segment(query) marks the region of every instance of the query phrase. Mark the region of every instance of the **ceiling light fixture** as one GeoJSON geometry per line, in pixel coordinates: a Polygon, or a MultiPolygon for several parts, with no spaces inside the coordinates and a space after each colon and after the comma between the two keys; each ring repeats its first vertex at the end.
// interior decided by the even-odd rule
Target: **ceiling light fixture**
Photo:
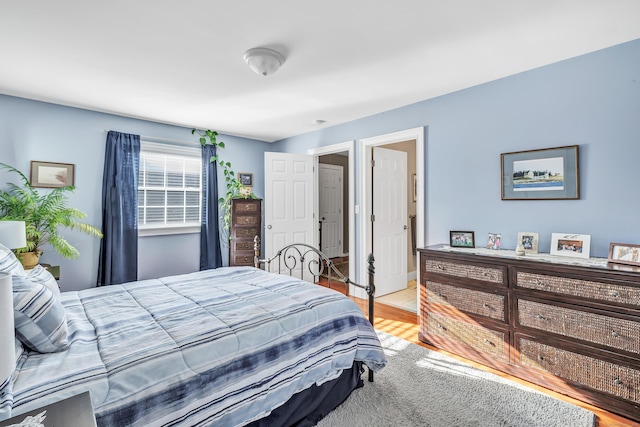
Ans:
{"type": "Polygon", "coordinates": [[[282,54],[274,50],[266,48],[253,48],[246,51],[244,55],[244,59],[251,69],[256,73],[265,76],[272,74],[277,71],[284,62],[285,58],[282,54]]]}

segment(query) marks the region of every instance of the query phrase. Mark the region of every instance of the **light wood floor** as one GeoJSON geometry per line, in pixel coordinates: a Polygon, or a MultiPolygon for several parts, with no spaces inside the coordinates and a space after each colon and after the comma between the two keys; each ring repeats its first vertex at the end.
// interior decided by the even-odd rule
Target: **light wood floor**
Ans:
{"type": "MultiPolygon", "coordinates": [[[[418,339],[418,319],[416,313],[406,311],[390,306],[379,303],[375,304],[375,328],[398,337],[432,350],[441,352],[455,358],[466,362],[473,366],[528,386],[549,395],[574,404],[587,409],[595,413],[597,417],[596,427],[620,427],[627,426],[640,427],[640,423],[635,422],[628,419],[574,399],[554,392],[525,381],[492,369],[420,342],[418,339]]],[[[366,301],[355,297],[351,297],[366,314],[366,301]]]]}

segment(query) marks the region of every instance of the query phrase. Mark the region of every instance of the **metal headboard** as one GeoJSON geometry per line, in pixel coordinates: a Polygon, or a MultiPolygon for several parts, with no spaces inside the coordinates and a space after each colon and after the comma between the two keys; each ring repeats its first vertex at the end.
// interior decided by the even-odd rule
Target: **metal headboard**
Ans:
{"type": "MultiPolygon", "coordinates": [[[[374,280],[375,270],[373,253],[368,256],[368,282],[366,286],[356,283],[340,272],[334,263],[321,251],[309,245],[303,243],[291,244],[284,247],[271,257],[267,259],[260,259],[261,247],[260,239],[257,235],[254,239],[254,264],[256,268],[263,268],[267,271],[271,271],[272,264],[277,265],[277,273],[292,275],[299,273],[302,281],[306,275],[313,277],[313,283],[317,282],[320,276],[327,272],[328,285],[331,289],[331,277],[335,275],[340,280],[335,280],[345,284],[346,295],[349,296],[349,284],[362,289],[368,294],[368,317],[370,322],[374,327],[374,301],[375,287],[374,280]]],[[[373,381],[373,373],[369,368],[369,381],[373,381]]]]}

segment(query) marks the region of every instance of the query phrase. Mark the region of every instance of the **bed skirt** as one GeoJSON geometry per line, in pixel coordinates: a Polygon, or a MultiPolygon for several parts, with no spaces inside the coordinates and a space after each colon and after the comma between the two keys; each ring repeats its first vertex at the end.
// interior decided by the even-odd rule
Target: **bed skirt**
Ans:
{"type": "Polygon", "coordinates": [[[307,389],[296,394],[283,405],[273,410],[269,416],[249,424],[248,427],[263,427],[280,426],[301,427],[314,426],[330,412],[346,400],[352,391],[363,386],[362,374],[364,370],[363,362],[355,361],[352,368],[344,370],[339,377],[320,386],[314,385],[307,389]]]}

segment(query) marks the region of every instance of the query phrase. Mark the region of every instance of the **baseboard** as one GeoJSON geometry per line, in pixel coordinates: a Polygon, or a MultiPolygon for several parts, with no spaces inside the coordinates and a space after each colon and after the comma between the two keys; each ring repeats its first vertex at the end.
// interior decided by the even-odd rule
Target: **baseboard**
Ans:
{"type": "Polygon", "coordinates": [[[407,272],[407,281],[416,280],[417,280],[417,271],[407,272]]]}

